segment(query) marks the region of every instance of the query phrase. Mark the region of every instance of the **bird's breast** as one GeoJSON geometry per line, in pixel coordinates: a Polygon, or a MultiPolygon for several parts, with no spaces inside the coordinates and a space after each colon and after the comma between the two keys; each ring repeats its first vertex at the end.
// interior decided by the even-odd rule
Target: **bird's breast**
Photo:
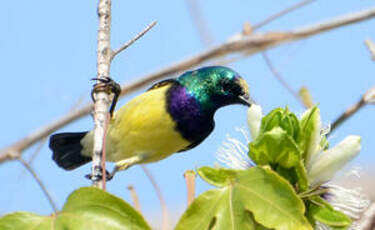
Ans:
{"type": "Polygon", "coordinates": [[[180,132],[176,129],[176,122],[167,111],[167,92],[171,85],[167,85],[154,89],[150,90],[136,97],[121,108],[116,114],[109,127],[107,135],[108,161],[118,161],[136,155],[141,154],[145,156],[143,163],[158,161],[188,146],[192,143],[182,136],[180,132]]]}
{"type": "Polygon", "coordinates": [[[187,149],[195,146],[202,142],[212,131],[214,127],[213,113],[207,112],[204,111],[199,103],[193,95],[189,94],[185,88],[177,84],[169,89],[167,93],[167,110],[170,115],[176,124],[176,129],[183,137],[191,142],[191,145],[187,149]]]}

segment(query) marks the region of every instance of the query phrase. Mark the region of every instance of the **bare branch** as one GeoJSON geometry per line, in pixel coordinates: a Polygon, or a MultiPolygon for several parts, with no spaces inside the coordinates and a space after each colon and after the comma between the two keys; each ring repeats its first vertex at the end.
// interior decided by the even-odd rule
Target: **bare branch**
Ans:
{"type": "MultiPolygon", "coordinates": [[[[230,40],[217,46],[207,50],[157,71],[139,78],[135,81],[123,86],[121,96],[130,93],[155,81],[180,72],[206,62],[230,54],[247,52],[249,56],[255,54],[279,45],[307,38],[340,27],[369,19],[375,17],[375,8],[369,9],[349,14],[329,20],[325,22],[315,24],[302,28],[284,32],[279,32],[257,33],[242,37],[235,40],[230,40]]],[[[29,147],[41,139],[49,135],[53,132],[69,123],[89,114],[93,105],[89,103],[82,108],[72,112],[44,127],[34,132],[17,142],[1,150],[0,151],[0,163],[12,159],[22,153],[22,151],[29,147]]]]}
{"type": "Polygon", "coordinates": [[[262,55],[265,61],[265,62],[275,78],[280,82],[283,86],[300,104],[304,105],[299,96],[298,93],[295,92],[283,78],[273,65],[271,61],[265,51],[264,53],[263,51],[262,55]]]}
{"type": "Polygon", "coordinates": [[[136,192],[134,186],[130,185],[126,188],[130,191],[133,203],[134,206],[136,210],[140,213],[142,213],[141,210],[141,208],[137,193],[136,192]]]}
{"type": "Polygon", "coordinates": [[[159,200],[162,212],[162,230],[168,230],[169,221],[168,214],[168,210],[164,199],[160,189],[151,173],[146,166],[142,165],[141,166],[146,176],[148,177],[152,184],[159,200]]]}
{"type": "Polygon", "coordinates": [[[213,36],[211,34],[208,26],[207,25],[206,21],[203,16],[197,0],[187,0],[188,6],[189,11],[193,20],[193,22],[198,31],[201,42],[207,47],[213,44],[214,42],[213,36]]]}
{"type": "Polygon", "coordinates": [[[186,182],[187,188],[187,204],[188,206],[192,203],[195,198],[195,182],[196,174],[193,170],[189,170],[184,173],[184,177],[186,182]]]}
{"type": "Polygon", "coordinates": [[[157,24],[157,21],[154,21],[146,27],[143,31],[138,34],[133,38],[127,42],[122,46],[116,50],[112,52],[110,59],[112,61],[115,56],[119,54],[119,53],[123,51],[130,46],[136,41],[146,34],[149,30],[157,24]]]}
{"type": "Polygon", "coordinates": [[[55,213],[57,213],[58,210],[56,205],[48,191],[43,183],[34,170],[27,162],[20,157],[16,159],[28,170],[35,180],[39,186],[46,197],[50,205],[54,212],[55,213]]]}

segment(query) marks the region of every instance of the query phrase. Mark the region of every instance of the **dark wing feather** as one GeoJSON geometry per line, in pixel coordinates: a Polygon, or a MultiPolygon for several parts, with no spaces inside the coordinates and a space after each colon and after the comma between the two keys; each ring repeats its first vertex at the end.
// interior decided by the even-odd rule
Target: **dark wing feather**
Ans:
{"type": "Polygon", "coordinates": [[[159,82],[156,83],[150,87],[147,91],[155,89],[162,87],[166,85],[173,84],[177,82],[176,79],[167,79],[163,80],[159,82]]]}

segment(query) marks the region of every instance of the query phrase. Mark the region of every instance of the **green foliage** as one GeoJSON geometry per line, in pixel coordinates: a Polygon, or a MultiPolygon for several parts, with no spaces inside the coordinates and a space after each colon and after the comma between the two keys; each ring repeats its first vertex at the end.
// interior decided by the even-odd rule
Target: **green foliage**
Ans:
{"type": "Polygon", "coordinates": [[[319,196],[313,196],[315,197],[311,197],[309,202],[307,214],[320,222],[332,227],[345,229],[349,226],[350,226],[352,222],[351,219],[341,212],[334,210],[332,206],[319,196]]]}
{"type": "MultiPolygon", "coordinates": [[[[324,169],[333,175],[331,171],[339,167],[335,166],[332,170],[328,168],[340,159],[340,164],[351,157],[360,147],[360,137],[347,138],[347,143],[343,143],[338,147],[328,150],[329,143],[321,131],[320,111],[316,106],[303,113],[301,120],[287,109],[278,108],[272,111],[262,119],[252,124],[254,140],[249,145],[249,157],[257,166],[244,170],[204,167],[197,170],[201,178],[217,188],[206,191],[197,197],[182,216],[177,225],[175,230],[198,230],[202,229],[229,230],[240,230],[244,229],[257,230],[312,230],[315,226],[317,221],[328,226],[332,229],[343,230],[348,228],[352,222],[350,218],[335,209],[320,196],[328,191],[321,186],[319,178],[322,177],[322,165],[318,162],[323,161],[324,169]],[[316,160],[318,156],[330,153],[330,164],[326,165],[324,160],[316,160]]],[[[17,212],[0,218],[0,229],[8,230],[31,229],[45,230],[54,229],[58,230],[99,229],[119,230],[128,229],[137,230],[150,229],[143,217],[124,201],[99,189],[93,188],[81,188],[70,195],[61,212],[55,215],[47,216],[41,216],[24,212],[17,212]]]]}
{"type": "Polygon", "coordinates": [[[56,215],[46,216],[40,216],[35,214],[23,212],[18,212],[5,216],[0,219],[0,229],[10,230],[36,229],[41,230],[75,230],[88,229],[93,230],[97,229],[118,230],[138,230],[151,229],[140,214],[136,212],[133,208],[122,200],[102,190],[92,187],[86,187],[75,191],[70,195],[61,212],[56,215]]]}
{"type": "Polygon", "coordinates": [[[304,204],[287,181],[271,170],[259,167],[254,167],[247,170],[234,170],[203,167],[198,170],[199,175],[207,182],[220,188],[210,190],[197,197],[182,217],[175,230],[214,229],[268,229],[285,230],[290,229],[311,230],[311,227],[304,215],[305,209],[304,204]]]}

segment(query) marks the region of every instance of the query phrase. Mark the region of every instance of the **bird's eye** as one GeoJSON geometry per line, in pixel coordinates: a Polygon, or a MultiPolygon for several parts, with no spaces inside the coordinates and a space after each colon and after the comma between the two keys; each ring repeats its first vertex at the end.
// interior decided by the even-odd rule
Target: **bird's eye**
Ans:
{"type": "Polygon", "coordinates": [[[241,92],[241,87],[239,85],[235,84],[234,83],[229,81],[224,81],[222,85],[223,91],[227,93],[236,95],[237,94],[240,92],[241,92]]]}

